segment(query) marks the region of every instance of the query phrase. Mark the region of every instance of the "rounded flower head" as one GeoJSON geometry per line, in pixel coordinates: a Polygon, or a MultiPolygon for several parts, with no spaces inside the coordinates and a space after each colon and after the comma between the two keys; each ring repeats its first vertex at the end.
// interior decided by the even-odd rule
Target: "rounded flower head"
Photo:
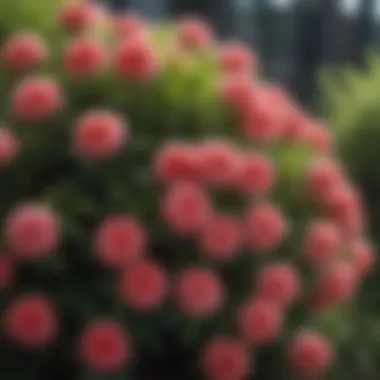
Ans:
{"type": "Polygon", "coordinates": [[[151,260],[144,259],[135,263],[133,263],[127,267],[121,275],[119,286],[120,297],[126,305],[136,310],[149,311],[155,309],[160,306],[167,292],[168,282],[165,269],[157,263],[151,260]]]}
{"type": "Polygon", "coordinates": [[[339,254],[339,250],[341,249],[343,241],[342,233],[341,232],[337,225],[329,221],[323,220],[319,220],[311,223],[307,229],[303,244],[303,253],[309,262],[317,264],[324,264],[334,258],[335,255],[339,254]]]}
{"type": "Polygon", "coordinates": [[[204,48],[210,45],[212,40],[212,33],[210,29],[207,24],[198,19],[194,18],[187,18],[180,21],[177,26],[177,31],[178,41],[180,45],[190,50],[199,50],[204,48]]]}
{"type": "Polygon", "coordinates": [[[57,317],[54,309],[49,300],[42,295],[38,294],[25,294],[11,301],[6,308],[3,315],[3,328],[5,335],[17,345],[27,349],[40,349],[51,343],[55,338],[58,332],[57,317]]]}
{"type": "Polygon", "coordinates": [[[287,97],[283,110],[283,124],[282,139],[287,142],[300,144],[305,142],[306,139],[308,118],[297,105],[288,98],[287,97]]]}
{"type": "Polygon", "coordinates": [[[221,141],[208,141],[203,144],[200,149],[200,169],[203,180],[209,184],[217,186],[227,186],[232,184],[235,178],[239,168],[239,157],[237,153],[229,143],[221,141]]]}
{"type": "Polygon", "coordinates": [[[129,137],[128,125],[120,115],[107,110],[93,110],[86,113],[79,118],[74,125],[73,138],[73,144],[74,148],[79,155],[87,159],[93,160],[104,159],[111,157],[118,153],[125,145],[129,137]]]}
{"type": "Polygon", "coordinates": [[[118,76],[124,79],[136,81],[143,81],[151,79],[156,73],[158,63],[156,53],[152,47],[146,39],[136,38],[130,40],[122,41],[116,50],[113,65],[118,76]]]}
{"type": "Polygon", "coordinates": [[[125,14],[127,15],[116,16],[113,22],[113,29],[116,35],[119,40],[123,40],[132,39],[144,36],[147,30],[144,21],[139,17],[135,15],[131,15],[125,14]]]}
{"type": "Polygon", "coordinates": [[[56,216],[51,209],[44,205],[27,203],[19,206],[12,210],[6,219],[3,232],[5,241],[8,247],[15,258],[24,261],[33,261],[44,257],[50,254],[57,248],[60,237],[60,224],[56,216]]]}
{"type": "Polygon", "coordinates": [[[58,22],[60,26],[67,30],[71,32],[78,32],[88,28],[93,24],[97,17],[99,11],[95,6],[88,2],[84,1],[80,1],[78,2],[70,2],[66,4],[59,10],[58,17],[58,22]]]}
{"type": "Polygon", "coordinates": [[[144,252],[146,244],[146,234],[141,224],[133,217],[126,215],[111,215],[102,221],[96,229],[93,242],[95,254],[100,262],[107,267],[117,269],[138,259],[144,252]]]}
{"type": "Polygon", "coordinates": [[[37,35],[31,33],[21,32],[10,37],[4,44],[0,52],[0,59],[5,67],[14,70],[22,70],[32,68],[41,63],[47,58],[47,48],[43,40],[37,35]]]}
{"type": "Polygon", "coordinates": [[[120,369],[126,364],[130,362],[132,354],[132,350],[130,338],[128,334],[121,325],[113,321],[103,320],[91,322],[86,326],[79,339],[79,357],[86,366],[93,370],[101,372],[114,372],[120,369]]]}
{"type": "Polygon", "coordinates": [[[246,75],[229,75],[223,79],[220,85],[219,91],[219,95],[222,101],[229,107],[234,110],[241,112],[247,112],[252,103],[252,99],[254,98],[255,94],[255,88],[250,78],[246,75]]]}
{"type": "Polygon", "coordinates": [[[6,128],[0,127],[0,168],[8,166],[14,161],[18,154],[20,145],[18,140],[12,131],[6,128]]]}
{"type": "Polygon", "coordinates": [[[343,183],[339,186],[334,187],[325,198],[324,205],[325,210],[330,217],[336,222],[345,234],[356,237],[361,234],[364,226],[364,217],[360,200],[360,197],[357,191],[348,184],[343,183]]]}
{"type": "Polygon", "coordinates": [[[257,293],[261,297],[271,301],[280,307],[284,307],[289,305],[294,302],[300,291],[300,279],[295,269],[290,265],[286,263],[274,263],[272,264],[268,264],[262,268],[258,275],[256,282],[257,293]]]}
{"type": "Polygon", "coordinates": [[[234,42],[223,46],[219,54],[218,61],[219,59],[219,65],[222,71],[232,74],[245,73],[252,73],[256,65],[256,59],[249,50],[249,48],[238,42],[234,42]]]}
{"type": "Polygon", "coordinates": [[[314,199],[319,201],[323,203],[327,201],[330,196],[330,194],[336,187],[341,185],[344,180],[344,177],[341,168],[334,162],[327,159],[317,159],[319,160],[312,161],[307,168],[305,179],[305,185],[307,193],[314,199]]]}
{"type": "Polygon", "coordinates": [[[18,83],[11,94],[11,108],[15,116],[19,119],[26,121],[38,121],[52,116],[62,107],[62,98],[60,90],[56,82],[50,77],[37,76],[27,78],[18,83]]]}
{"type": "Polygon", "coordinates": [[[198,232],[206,223],[211,213],[211,206],[208,198],[199,186],[188,183],[184,183],[180,182],[171,186],[164,195],[162,202],[162,215],[165,221],[172,230],[177,233],[183,235],[192,234],[198,232]]]}
{"type": "Polygon", "coordinates": [[[169,183],[174,181],[187,180],[195,180],[199,178],[200,164],[199,156],[196,147],[183,143],[174,141],[165,144],[158,149],[153,160],[153,171],[156,178],[165,183],[169,183]]]}
{"type": "Polygon", "coordinates": [[[261,344],[265,344],[270,342],[278,336],[282,327],[282,315],[279,308],[272,302],[261,298],[255,298],[248,301],[239,308],[237,318],[237,326],[243,338],[250,343],[261,344]]]}
{"type": "Polygon", "coordinates": [[[304,139],[307,145],[312,149],[318,152],[322,153],[331,151],[332,145],[332,135],[330,131],[324,126],[317,123],[308,123],[305,129],[304,139]]]}
{"type": "Polygon", "coordinates": [[[323,269],[317,281],[316,286],[312,295],[312,306],[317,309],[327,309],[335,305],[340,302],[346,301],[353,293],[357,284],[357,278],[355,268],[347,262],[341,261],[336,261],[331,263],[323,269]]]}
{"type": "Polygon", "coordinates": [[[221,337],[216,337],[206,343],[201,352],[200,365],[206,377],[212,380],[228,380],[232,379],[237,380],[243,380],[253,368],[253,363],[245,346],[237,340],[232,338],[220,336],[221,337]]]}
{"type": "Polygon", "coordinates": [[[315,331],[302,331],[295,336],[288,348],[288,354],[290,363],[294,370],[305,376],[317,376],[322,374],[329,368],[332,363],[333,357],[333,351],[330,344],[324,336],[315,331]]]}
{"type": "Polygon", "coordinates": [[[64,52],[63,63],[65,69],[68,74],[73,77],[79,77],[91,75],[97,72],[105,64],[106,54],[103,48],[95,39],[87,37],[79,37],[68,44],[64,52]]]}
{"type": "Polygon", "coordinates": [[[235,182],[235,186],[237,190],[245,194],[264,195],[273,187],[275,180],[275,168],[269,157],[256,153],[246,153],[241,158],[240,167],[235,182]]]}
{"type": "Polygon", "coordinates": [[[348,260],[359,276],[363,277],[370,273],[375,263],[376,257],[375,250],[373,246],[369,242],[362,240],[356,240],[349,244],[347,251],[348,260]]]}
{"type": "Polygon", "coordinates": [[[276,248],[282,241],[285,236],[287,229],[285,218],[281,211],[273,205],[269,204],[262,204],[253,207],[247,214],[245,222],[246,238],[248,245],[256,250],[267,251],[276,248]]]}
{"type": "Polygon", "coordinates": [[[277,140],[281,137],[283,130],[283,122],[277,109],[273,108],[273,104],[264,96],[259,94],[252,101],[250,107],[247,107],[243,115],[240,127],[240,130],[243,135],[254,142],[258,142],[269,143],[277,140]]]}
{"type": "Polygon", "coordinates": [[[12,285],[14,278],[14,271],[13,264],[8,257],[4,254],[0,254],[0,292],[8,288],[12,285]]]}
{"type": "Polygon", "coordinates": [[[222,214],[218,215],[215,215],[209,219],[202,229],[200,234],[199,241],[200,251],[207,257],[219,261],[229,261],[235,258],[239,253],[239,249],[241,241],[241,237],[240,224],[230,216],[222,214]]]}
{"type": "Polygon", "coordinates": [[[179,274],[176,288],[177,303],[181,311],[187,316],[196,318],[206,316],[216,312],[219,308],[223,300],[223,289],[220,279],[210,270],[202,268],[189,268],[184,270],[179,274]]]}

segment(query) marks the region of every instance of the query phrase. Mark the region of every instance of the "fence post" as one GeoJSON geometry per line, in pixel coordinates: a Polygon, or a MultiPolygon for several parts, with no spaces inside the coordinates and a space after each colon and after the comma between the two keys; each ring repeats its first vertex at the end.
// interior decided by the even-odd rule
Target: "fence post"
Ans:
{"type": "Polygon", "coordinates": [[[358,59],[360,63],[363,63],[364,56],[367,49],[370,44],[371,46],[375,39],[374,15],[375,7],[375,0],[362,0],[360,13],[359,16],[359,44],[358,59]]]}

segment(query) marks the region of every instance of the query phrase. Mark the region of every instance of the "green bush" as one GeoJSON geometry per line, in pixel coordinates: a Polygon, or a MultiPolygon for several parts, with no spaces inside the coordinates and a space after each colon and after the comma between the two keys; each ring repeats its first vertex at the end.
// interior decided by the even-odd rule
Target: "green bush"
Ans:
{"type": "Polygon", "coordinates": [[[252,73],[256,61],[243,46],[236,43],[216,45],[207,26],[200,21],[187,19],[166,27],[151,26],[131,15],[117,20],[82,3],[63,9],[49,39],[18,32],[1,45],[0,88],[0,152],[1,214],[0,299],[1,326],[0,377],[6,379],[121,379],[128,375],[138,379],[173,378],[193,379],[199,376],[212,380],[239,379],[248,377],[286,379],[294,372],[307,377],[326,372],[335,380],[340,372],[340,350],[351,338],[355,290],[372,266],[371,251],[362,228],[362,212],[358,195],[333,155],[328,130],[305,115],[279,88],[260,82],[252,73]]]}
{"type": "Polygon", "coordinates": [[[377,91],[380,81],[380,62],[377,56],[370,56],[367,67],[362,69],[349,68],[340,72],[333,71],[327,71],[322,82],[322,99],[323,111],[329,120],[334,131],[339,149],[339,153],[353,176],[363,190],[368,203],[367,207],[371,217],[371,230],[375,239],[379,238],[380,218],[380,200],[378,196],[380,188],[380,176],[374,168],[380,159],[380,154],[377,146],[377,142],[380,135],[380,130],[378,122],[378,96],[377,91]]]}
{"type": "MultiPolygon", "coordinates": [[[[365,66],[360,68],[350,67],[335,69],[328,68],[323,70],[321,78],[321,91],[320,104],[322,112],[330,124],[336,137],[336,143],[338,154],[345,165],[354,181],[358,186],[363,196],[364,206],[368,215],[368,228],[374,242],[379,246],[380,226],[380,176],[376,168],[380,160],[380,152],[378,146],[378,142],[380,138],[379,107],[378,89],[380,84],[380,60],[378,55],[369,53],[365,66]]],[[[378,352],[379,338],[371,332],[376,330],[377,321],[380,311],[378,299],[380,288],[377,268],[371,277],[367,279],[359,298],[361,313],[365,320],[358,319],[360,324],[369,326],[365,333],[361,334],[366,343],[368,351],[378,352]]]]}
{"type": "Polygon", "coordinates": [[[324,71],[321,83],[321,101],[322,111],[331,124],[336,137],[336,144],[339,154],[356,182],[364,193],[364,199],[367,203],[366,207],[370,217],[370,227],[373,238],[377,241],[379,236],[380,220],[380,199],[378,195],[380,188],[380,176],[374,168],[380,160],[380,155],[377,144],[380,133],[378,118],[378,97],[377,90],[380,83],[380,59],[375,55],[370,55],[367,60],[366,68],[348,68],[338,71],[329,69],[324,71]]]}

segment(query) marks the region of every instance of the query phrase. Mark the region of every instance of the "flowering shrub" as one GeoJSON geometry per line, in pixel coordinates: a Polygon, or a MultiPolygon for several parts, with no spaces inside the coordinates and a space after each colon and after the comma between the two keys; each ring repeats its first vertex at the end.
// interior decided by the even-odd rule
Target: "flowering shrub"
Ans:
{"type": "Polygon", "coordinates": [[[185,19],[168,28],[152,27],[133,15],[115,18],[82,2],[65,6],[57,14],[56,41],[51,45],[32,31],[13,35],[1,45],[1,92],[0,175],[4,190],[0,202],[2,220],[0,268],[2,351],[1,370],[13,379],[26,378],[116,379],[130,373],[140,379],[202,376],[209,380],[240,379],[261,374],[266,379],[280,362],[278,351],[287,359],[286,371],[309,377],[324,375],[333,367],[337,348],[347,337],[334,324],[344,313],[363,277],[371,270],[374,253],[363,232],[364,223],[359,196],[334,157],[330,134],[324,126],[307,115],[280,88],[260,81],[256,76],[257,60],[239,43],[216,44],[209,28],[199,20],[185,19]],[[262,355],[277,360],[268,366],[262,355]],[[108,23],[97,24],[100,17],[108,23]]]}

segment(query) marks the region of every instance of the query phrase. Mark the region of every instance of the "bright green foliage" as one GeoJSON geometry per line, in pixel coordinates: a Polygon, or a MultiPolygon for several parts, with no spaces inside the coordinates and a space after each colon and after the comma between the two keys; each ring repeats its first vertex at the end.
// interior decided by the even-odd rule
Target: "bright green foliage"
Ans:
{"type": "Polygon", "coordinates": [[[0,41],[7,35],[8,35],[15,31],[24,30],[44,30],[51,29],[54,23],[54,18],[52,16],[59,5],[72,1],[73,0],[16,0],[12,1],[8,0],[0,0],[0,41]]]}
{"type": "Polygon", "coordinates": [[[326,70],[322,77],[321,98],[322,112],[326,115],[336,136],[336,140],[340,155],[355,179],[364,193],[369,213],[372,220],[371,225],[374,238],[378,239],[380,224],[380,199],[378,195],[380,190],[380,175],[376,170],[377,163],[380,162],[380,151],[377,146],[380,136],[380,124],[379,119],[380,115],[378,89],[380,85],[380,58],[376,55],[370,55],[367,60],[366,68],[348,68],[344,70],[326,70]]]}
{"type": "MultiPolygon", "coordinates": [[[[367,211],[369,222],[368,227],[373,239],[378,245],[380,241],[380,172],[376,169],[380,163],[380,151],[379,147],[380,135],[380,100],[379,96],[380,80],[380,57],[376,54],[372,53],[367,56],[364,67],[359,68],[351,67],[336,69],[327,69],[322,72],[320,105],[322,113],[328,121],[336,137],[336,145],[338,149],[338,153],[363,195],[364,204],[367,211]]],[[[356,321],[358,328],[358,336],[353,349],[365,370],[377,378],[379,373],[376,356],[379,349],[380,340],[377,332],[377,323],[380,310],[378,297],[380,289],[378,270],[375,270],[372,277],[368,279],[360,294],[359,300],[361,312],[356,321]]]]}

